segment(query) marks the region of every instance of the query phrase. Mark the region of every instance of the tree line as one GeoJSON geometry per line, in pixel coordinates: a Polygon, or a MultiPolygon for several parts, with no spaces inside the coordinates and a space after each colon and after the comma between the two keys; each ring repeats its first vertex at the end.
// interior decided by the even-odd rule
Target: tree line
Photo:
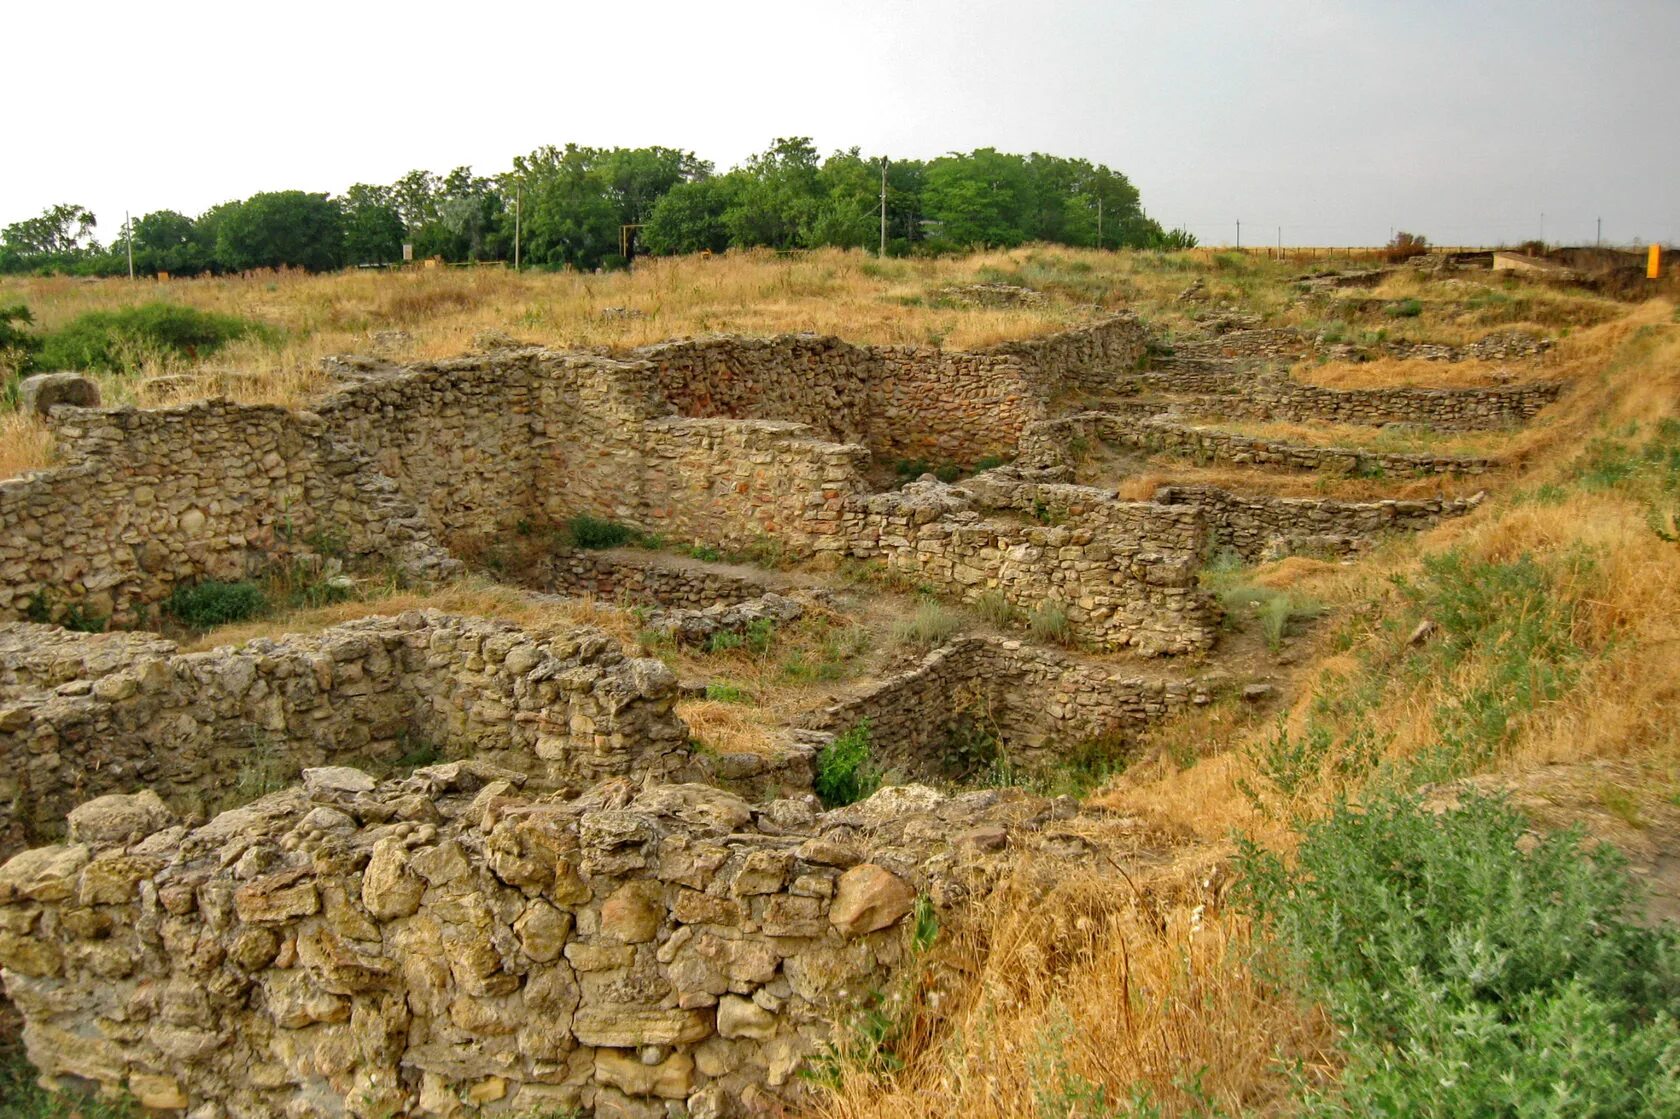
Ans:
{"type": "MultiPolygon", "coordinates": [[[[441,175],[418,169],[387,185],[357,183],[339,195],[292,190],[265,192],[215,206],[193,218],[169,209],[142,215],[102,246],[92,211],[68,202],[0,229],[0,273],[125,274],[130,250],[137,273],[185,275],[290,267],[319,271],[396,263],[409,243],[415,257],[457,262],[513,260],[538,268],[619,268],[637,253],[670,254],[757,247],[785,250],[822,247],[875,248],[881,241],[882,160],[852,149],[821,157],[807,137],[784,138],[723,174],[694,153],[670,148],[543,147],[513,159],[510,171],[486,178],[463,166],[441,175]]],[[[1120,172],[1082,160],[1033,153],[1024,156],[984,148],[925,160],[885,160],[886,250],[897,256],[1013,246],[1032,241],[1101,248],[1184,248],[1196,240],[1183,230],[1166,230],[1144,213],[1137,188],[1120,172]]]]}

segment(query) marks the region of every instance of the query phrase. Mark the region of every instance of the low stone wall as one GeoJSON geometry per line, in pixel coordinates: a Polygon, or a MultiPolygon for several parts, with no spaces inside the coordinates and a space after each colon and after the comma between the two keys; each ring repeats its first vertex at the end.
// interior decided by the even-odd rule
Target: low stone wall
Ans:
{"type": "Polygon", "coordinates": [[[1452,389],[1400,388],[1333,390],[1280,377],[1252,381],[1244,394],[1258,409],[1253,413],[1259,418],[1332,421],[1340,423],[1378,425],[1393,423],[1416,424],[1444,430],[1480,430],[1518,426],[1555,401],[1563,385],[1551,382],[1505,387],[1452,389]]]}
{"type": "Polygon", "coordinates": [[[1045,523],[1026,517],[982,517],[983,502],[963,487],[921,481],[899,490],[849,502],[841,540],[846,555],[880,561],[892,569],[966,602],[993,591],[1024,612],[1052,604],[1064,610],[1073,638],[1103,649],[1131,648],[1146,655],[1170,655],[1206,651],[1217,637],[1217,608],[1197,586],[1195,573],[1204,529],[1197,509],[1119,502],[1086,487],[1061,487],[1061,497],[1043,486],[1046,520],[1060,519],[1050,501],[1066,500],[1066,523],[1045,523]]]}
{"type": "Polygon", "coordinates": [[[1447,518],[1464,515],[1480,505],[1482,494],[1464,499],[1385,500],[1368,502],[1276,497],[1260,494],[1237,494],[1210,486],[1169,485],[1159,488],[1153,496],[1158,503],[1196,505],[1205,515],[1211,547],[1230,549],[1250,563],[1302,552],[1343,554],[1360,550],[1382,532],[1422,530],[1447,518]]]}
{"type": "Polygon", "coordinates": [[[575,597],[590,597],[606,601],[680,609],[702,609],[714,606],[731,606],[764,596],[772,588],[764,581],[702,565],[670,562],[654,552],[632,557],[610,552],[578,550],[557,554],[544,562],[539,578],[544,590],[575,597]]]}
{"type": "Polygon", "coordinates": [[[35,616],[64,617],[69,610],[123,624],[136,624],[179,583],[209,578],[237,579],[328,545],[353,557],[384,558],[418,579],[459,570],[390,480],[374,472],[364,457],[331,435],[322,419],[306,413],[216,400],[157,410],[56,408],[52,416],[63,466],[0,482],[0,621],[35,616]]]}
{"type": "MultiPolygon", "coordinates": [[[[101,674],[44,687],[10,689],[0,704],[0,833],[11,845],[62,818],[69,807],[92,795],[152,788],[183,810],[201,811],[291,780],[302,767],[355,760],[386,763],[428,745],[448,756],[473,756],[527,777],[539,788],[573,787],[629,771],[669,777],[688,763],[687,728],[673,713],[678,682],[659,661],[627,658],[607,635],[585,628],[539,640],[510,624],[427,611],[359,620],[314,635],[267,639],[201,653],[179,654],[166,641],[137,645],[128,665],[103,664],[101,674]]],[[[21,642],[67,643],[62,631],[21,625],[0,631],[21,642]]]]}
{"type": "Polygon", "coordinates": [[[1209,461],[1221,461],[1279,469],[1349,474],[1381,473],[1407,476],[1436,474],[1479,475],[1494,466],[1493,460],[1473,457],[1420,455],[1370,452],[1351,448],[1326,447],[1270,441],[1207,428],[1188,426],[1161,419],[1091,412],[1032,425],[1023,436],[1017,461],[1026,466],[1067,465],[1073,457],[1068,448],[1073,439],[1100,440],[1115,446],[1209,461]]]}
{"type": "Polygon", "coordinates": [[[733,551],[772,538],[796,556],[833,548],[832,538],[843,531],[844,513],[848,500],[868,491],[862,474],[869,452],[861,445],[832,443],[815,438],[806,425],[776,421],[671,419],[649,422],[643,493],[645,504],[636,522],[643,528],[733,551]]]}
{"type": "Polygon", "coordinates": [[[872,759],[898,779],[948,780],[975,776],[959,770],[975,759],[949,757],[947,735],[959,720],[992,734],[999,744],[998,761],[1019,773],[1043,772],[1064,760],[1071,749],[1099,739],[1118,753],[1136,735],[1174,711],[1212,698],[1206,683],[1144,678],[1081,662],[1023,642],[991,637],[964,637],[933,651],[910,669],[886,679],[866,693],[820,711],[807,719],[810,725],[840,734],[868,720],[872,759]]]}
{"type": "Polygon", "coordinates": [[[850,808],[820,814],[809,797],[752,806],[715,788],[608,783],[577,799],[533,798],[463,763],[378,785],[357,770],[309,770],[302,784],[188,830],[147,797],[112,797],[72,814],[69,844],[23,852],[0,869],[0,975],[24,1019],[27,1053],[51,1086],[129,1091],[148,1109],[265,1119],[584,1112],[641,1119],[771,1114],[811,1098],[799,1071],[832,1037],[832,1025],[866,1004],[907,959],[907,927],[920,893],[938,902],[978,885],[998,848],[1073,843],[1103,851],[1088,823],[1040,798],[998,791],[948,799],[924,788],[893,788],[850,808]]]}
{"type": "Polygon", "coordinates": [[[824,441],[865,444],[881,460],[905,459],[970,464],[987,455],[1008,453],[1025,425],[1044,417],[1049,399],[1068,392],[1106,391],[1116,372],[1132,369],[1144,352],[1148,333],[1135,317],[1120,315],[1048,336],[969,352],[923,347],[861,347],[831,337],[803,334],[756,339],[727,336],[677,341],[636,350],[631,356],[654,366],[665,399],[683,417],[786,420],[806,424],[824,441]]]}

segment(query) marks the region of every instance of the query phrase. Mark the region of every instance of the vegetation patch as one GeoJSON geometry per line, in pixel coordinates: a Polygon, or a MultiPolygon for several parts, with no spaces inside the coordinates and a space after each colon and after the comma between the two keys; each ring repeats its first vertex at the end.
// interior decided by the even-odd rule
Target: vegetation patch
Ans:
{"type": "Polygon", "coordinates": [[[166,611],[181,624],[193,629],[204,630],[227,624],[246,621],[264,612],[268,606],[268,599],[261,586],[250,580],[234,581],[204,580],[193,584],[177,584],[167,602],[166,611]]]}
{"type": "Polygon", "coordinates": [[[823,747],[818,754],[813,789],[826,808],[842,807],[866,798],[880,787],[883,773],[872,762],[870,726],[869,719],[864,719],[823,747]]]}
{"type": "Polygon", "coordinates": [[[267,334],[259,324],[233,316],[156,301],[128,309],[86,312],[61,328],[44,336],[31,364],[44,371],[62,369],[130,373],[149,360],[195,360],[212,354],[232,340],[267,334]]]}
{"type": "Polygon", "coordinates": [[[1672,928],[1654,930],[1638,925],[1638,896],[1619,855],[1608,847],[1586,850],[1577,831],[1529,837],[1523,817],[1499,800],[1470,795],[1459,807],[1437,814],[1415,796],[1395,795],[1356,809],[1345,804],[1303,828],[1295,864],[1246,843],[1241,858],[1241,901],[1269,930],[1274,948],[1269,962],[1281,979],[1327,1007],[1336,1023],[1345,1063],[1339,1083],[1326,1088],[1303,1086],[1302,1114],[1313,1116],[1669,1116],[1680,1112],[1680,1028],[1672,1009],[1680,995],[1680,940],[1672,928]]]}

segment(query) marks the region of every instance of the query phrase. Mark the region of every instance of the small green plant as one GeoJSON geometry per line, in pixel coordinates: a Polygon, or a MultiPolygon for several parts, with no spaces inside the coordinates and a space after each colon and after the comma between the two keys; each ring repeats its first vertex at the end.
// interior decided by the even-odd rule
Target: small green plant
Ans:
{"type": "Polygon", "coordinates": [[[922,648],[931,648],[945,643],[962,631],[962,619],[958,614],[934,599],[929,598],[921,601],[910,616],[896,620],[892,628],[892,638],[897,643],[922,648]]]}
{"type": "Polygon", "coordinates": [[[166,606],[168,613],[183,625],[200,630],[247,620],[263,612],[267,607],[266,597],[261,587],[250,581],[229,582],[211,579],[192,584],[177,584],[166,606]]]}
{"type": "Polygon", "coordinates": [[[823,747],[817,756],[813,790],[827,808],[842,807],[866,798],[879,788],[882,776],[871,760],[870,720],[864,719],[823,747]]]}
{"type": "Polygon", "coordinates": [[[993,589],[982,593],[972,604],[973,611],[984,622],[998,628],[1008,628],[1018,623],[1021,617],[1019,609],[1009,602],[1000,590],[993,589]]]}
{"type": "Polygon", "coordinates": [[[1028,621],[1029,630],[1036,640],[1066,645],[1072,642],[1071,624],[1066,606],[1055,600],[1046,600],[1033,609],[1028,621]]]}
{"type": "Polygon", "coordinates": [[[36,1071],[20,1046],[13,1042],[0,1043],[0,1119],[139,1119],[146,1114],[127,1091],[115,1097],[82,1095],[77,1093],[55,1093],[39,1086],[36,1071]]]}
{"type": "Polygon", "coordinates": [[[719,702],[738,704],[752,704],[754,700],[750,694],[738,686],[730,683],[720,681],[708,683],[706,687],[706,699],[719,702]]]}
{"type": "Polygon", "coordinates": [[[939,760],[944,777],[957,782],[967,781],[992,770],[999,764],[1001,744],[995,723],[985,711],[977,708],[960,712],[948,723],[943,733],[939,760]]]}
{"type": "Polygon", "coordinates": [[[983,472],[995,469],[1006,464],[1010,459],[997,455],[986,455],[978,459],[974,465],[974,471],[983,472]]]}
{"type": "Polygon", "coordinates": [[[52,620],[52,613],[49,599],[45,589],[38,588],[30,594],[24,612],[26,620],[38,624],[50,624],[52,620]]]}
{"type": "Polygon", "coordinates": [[[698,544],[690,547],[686,552],[691,558],[704,562],[718,562],[723,558],[722,554],[716,549],[706,545],[698,544]]]}
{"type": "Polygon", "coordinates": [[[624,546],[631,542],[636,533],[629,526],[610,520],[580,513],[569,518],[566,523],[567,534],[574,546],[584,549],[606,549],[624,546]]]}
{"type": "Polygon", "coordinates": [[[741,648],[743,643],[742,635],[738,632],[726,630],[721,630],[711,635],[707,647],[708,651],[713,654],[717,654],[734,650],[741,648]]]}
{"type": "Polygon", "coordinates": [[[1385,314],[1391,317],[1400,318],[1414,318],[1421,315],[1423,308],[1421,302],[1414,298],[1408,298],[1389,305],[1385,309],[1385,314]]]}

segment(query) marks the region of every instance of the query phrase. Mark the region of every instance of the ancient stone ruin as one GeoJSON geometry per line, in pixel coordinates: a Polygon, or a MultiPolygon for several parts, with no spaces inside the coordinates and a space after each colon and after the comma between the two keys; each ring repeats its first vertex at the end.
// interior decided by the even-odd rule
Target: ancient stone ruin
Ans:
{"type": "Polygon", "coordinates": [[[306,412],[217,401],[153,410],[49,406],[61,463],[0,487],[0,868],[0,970],[45,1083],[64,1090],[129,1091],[146,1107],[206,1118],[564,1113],[645,1117],[768,1114],[808,1090],[802,1076],[905,967],[921,919],[987,888],[1008,852],[1088,859],[1110,841],[1139,856],[1129,825],[1016,789],[972,789],[940,756],[942,735],[979,712],[1019,773],[1048,772],[1078,743],[1118,744],[1241,683],[1219,670],[1220,608],[1198,576],[1211,557],[1341,556],[1475,508],[1479,495],[1352,501],[1168,482],[1144,502],[1117,497],[1114,478],[1078,480],[1087,451],[1230,464],[1253,471],[1452,478],[1497,470],[1496,460],[1258,441],[1189,418],[1284,418],[1467,431],[1524,424],[1559,394],[1552,381],[1494,389],[1339,392],[1237,367],[1302,340],[1225,334],[1152,360],[1145,325],[1123,314],[1045,338],[972,353],[857,345],[809,335],[682,340],[615,355],[512,345],[412,368],[344,360],[341,387],[306,412]],[[1055,620],[1060,646],[1023,633],[964,633],[781,725],[769,749],[725,754],[697,747],[677,707],[699,685],[589,625],[529,630],[511,622],[418,609],[191,653],[155,630],[176,588],[298,564],[368,571],[422,588],[459,576],[497,542],[585,515],[698,551],[769,550],[808,578],[643,552],[554,548],[519,576],[523,595],[617,603],[655,639],[700,648],[830,608],[823,565],[857,564],[948,605],[1055,620]],[[812,791],[821,751],[866,726],[878,764],[905,781],[828,811],[812,791]],[[893,478],[894,463],[948,464],[944,477],[893,478]],[[114,631],[79,634],[55,624],[96,618],[114,631]]]}

